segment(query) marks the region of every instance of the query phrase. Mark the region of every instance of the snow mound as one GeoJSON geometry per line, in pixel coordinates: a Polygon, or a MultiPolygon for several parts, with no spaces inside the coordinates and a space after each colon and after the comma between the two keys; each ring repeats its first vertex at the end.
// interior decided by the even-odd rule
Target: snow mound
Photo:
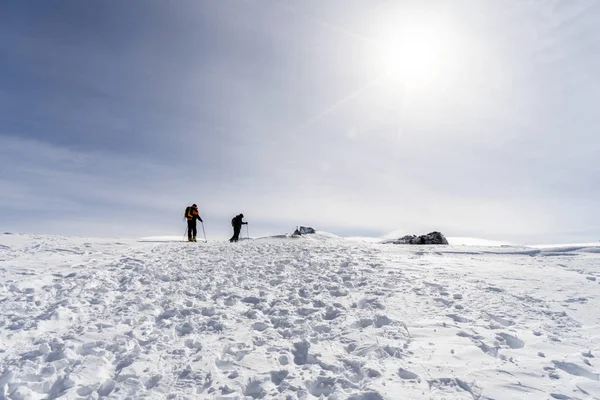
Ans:
{"type": "Polygon", "coordinates": [[[272,235],[255,239],[260,241],[275,240],[300,239],[317,241],[332,240],[343,240],[344,238],[334,234],[328,232],[315,230],[314,228],[305,226],[298,226],[291,235],[287,234],[272,235]]]}

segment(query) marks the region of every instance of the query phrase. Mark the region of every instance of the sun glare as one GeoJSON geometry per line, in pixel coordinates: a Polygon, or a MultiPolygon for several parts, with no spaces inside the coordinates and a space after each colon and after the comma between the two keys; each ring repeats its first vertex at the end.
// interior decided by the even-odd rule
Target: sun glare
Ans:
{"type": "Polygon", "coordinates": [[[455,33],[448,22],[439,16],[413,12],[414,13],[399,13],[395,15],[387,15],[376,24],[376,32],[374,36],[373,54],[370,58],[373,66],[374,73],[382,79],[390,83],[398,84],[406,88],[423,89],[447,79],[451,79],[451,72],[455,55],[455,33]]]}

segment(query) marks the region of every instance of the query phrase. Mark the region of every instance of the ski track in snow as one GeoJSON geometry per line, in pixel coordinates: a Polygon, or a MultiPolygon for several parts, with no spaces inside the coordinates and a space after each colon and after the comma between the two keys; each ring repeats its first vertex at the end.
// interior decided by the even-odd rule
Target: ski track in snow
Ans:
{"type": "Polygon", "coordinates": [[[512,247],[416,247],[354,242],[337,239],[268,240],[238,243],[159,243],[27,235],[0,235],[0,388],[0,399],[110,398],[119,399],[209,399],[338,399],[371,400],[407,398],[444,399],[600,399],[600,312],[600,253],[590,248],[531,249],[512,247]]]}

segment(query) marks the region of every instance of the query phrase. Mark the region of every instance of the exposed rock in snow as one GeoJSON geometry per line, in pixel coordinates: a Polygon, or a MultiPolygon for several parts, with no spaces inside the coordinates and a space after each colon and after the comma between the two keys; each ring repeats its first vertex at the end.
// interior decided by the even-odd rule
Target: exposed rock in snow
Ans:
{"type": "Polygon", "coordinates": [[[339,236],[320,231],[318,232],[312,227],[301,226],[297,226],[292,234],[287,233],[283,234],[278,234],[261,237],[252,240],[268,241],[275,239],[295,239],[303,237],[310,237],[317,240],[326,239],[333,239],[331,238],[339,239],[339,236]]]}
{"type": "Polygon", "coordinates": [[[386,243],[400,244],[423,245],[447,245],[449,244],[447,240],[444,235],[440,232],[435,231],[424,235],[417,236],[415,235],[408,235],[403,237],[396,240],[386,241],[386,243]]]}
{"type": "Polygon", "coordinates": [[[292,235],[293,236],[299,236],[309,234],[315,234],[316,232],[316,230],[315,229],[311,227],[300,226],[296,228],[296,229],[292,235]]]}
{"type": "Polygon", "coordinates": [[[342,239],[339,236],[329,233],[321,231],[318,231],[311,227],[303,226],[297,226],[297,227],[292,234],[288,234],[270,235],[271,236],[256,238],[262,241],[274,239],[288,239],[309,238],[313,240],[319,240],[342,239]]]}

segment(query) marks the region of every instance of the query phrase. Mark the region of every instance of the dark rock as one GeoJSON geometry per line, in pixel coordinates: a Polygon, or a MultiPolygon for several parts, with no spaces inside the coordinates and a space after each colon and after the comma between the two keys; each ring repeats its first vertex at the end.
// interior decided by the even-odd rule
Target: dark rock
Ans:
{"type": "Polygon", "coordinates": [[[299,226],[298,226],[292,235],[293,236],[299,236],[309,234],[314,234],[316,233],[315,229],[311,227],[299,226]]]}
{"type": "Polygon", "coordinates": [[[442,233],[436,231],[427,234],[418,236],[414,235],[408,235],[403,237],[396,240],[391,241],[391,243],[396,244],[424,245],[447,245],[449,244],[447,240],[442,233]]]}

